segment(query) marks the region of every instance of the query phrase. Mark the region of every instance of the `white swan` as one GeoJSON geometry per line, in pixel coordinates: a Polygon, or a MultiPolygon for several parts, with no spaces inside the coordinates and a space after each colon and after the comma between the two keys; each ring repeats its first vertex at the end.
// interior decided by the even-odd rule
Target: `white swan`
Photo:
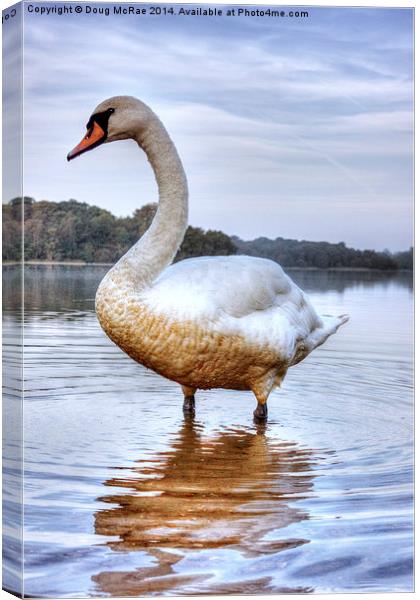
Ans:
{"type": "Polygon", "coordinates": [[[258,403],[254,415],[256,420],[265,420],[267,416],[266,401],[272,389],[281,383],[289,367],[299,362],[337,330],[349,317],[322,317],[318,316],[304,292],[287,276],[279,265],[270,260],[246,256],[204,257],[184,260],[169,266],[181,244],[187,227],[188,195],[186,176],[176,149],[163,125],[150,108],[136,98],[120,95],[101,102],[88,121],[86,137],[67,155],[69,160],[101,144],[129,138],[134,139],[147,155],[154,172],[159,191],[158,209],[150,228],[104,277],[96,293],[96,310],[100,324],[108,336],[133,359],[169,379],[181,384],[184,394],[184,411],[194,412],[196,389],[222,388],[253,391],[258,403]]]}

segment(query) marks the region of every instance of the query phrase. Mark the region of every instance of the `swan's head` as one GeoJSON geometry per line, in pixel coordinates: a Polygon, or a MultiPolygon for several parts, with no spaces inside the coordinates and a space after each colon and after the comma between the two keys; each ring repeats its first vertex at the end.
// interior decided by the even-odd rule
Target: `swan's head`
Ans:
{"type": "Polygon", "coordinates": [[[154,115],[150,108],[138,99],[130,96],[117,96],[108,99],[99,104],[94,110],[90,117],[86,126],[87,132],[80,143],[66,156],[68,161],[104,143],[133,138],[147,128],[148,124],[154,115]]]}

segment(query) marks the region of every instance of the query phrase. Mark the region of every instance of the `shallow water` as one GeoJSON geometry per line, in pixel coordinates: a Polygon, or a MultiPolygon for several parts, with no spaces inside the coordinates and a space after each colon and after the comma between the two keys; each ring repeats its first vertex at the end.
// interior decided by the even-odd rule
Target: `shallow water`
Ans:
{"type": "MultiPolygon", "coordinates": [[[[179,387],[134,363],[107,339],[96,322],[93,301],[96,287],[106,269],[101,267],[32,266],[26,269],[24,438],[25,442],[25,595],[43,597],[113,595],[315,592],[412,591],[413,506],[412,502],[413,416],[412,391],[412,293],[410,276],[405,274],[290,272],[299,285],[304,287],[321,313],[351,313],[351,321],[302,363],[289,371],[282,389],[271,394],[267,427],[255,427],[252,422],[253,398],[251,393],[217,390],[198,393],[196,419],[183,420],[179,387]]],[[[5,336],[11,341],[5,356],[14,355],[10,333],[16,325],[17,267],[5,268],[5,336]]],[[[13,521],[17,498],[6,492],[6,506],[13,521]]],[[[17,555],[12,544],[6,556],[10,568],[17,555]]],[[[6,573],[5,587],[14,587],[11,570],[6,573]]],[[[16,460],[4,462],[10,474],[17,467],[16,460]]]]}

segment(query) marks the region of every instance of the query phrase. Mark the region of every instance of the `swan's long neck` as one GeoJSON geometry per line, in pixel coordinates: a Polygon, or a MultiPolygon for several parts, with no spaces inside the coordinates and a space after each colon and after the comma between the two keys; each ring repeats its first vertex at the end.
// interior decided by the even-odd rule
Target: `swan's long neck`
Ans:
{"type": "Polygon", "coordinates": [[[154,172],[159,192],[159,202],[157,212],[150,227],[137,243],[123,256],[109,272],[108,276],[114,283],[135,289],[139,291],[150,286],[159,274],[171,263],[181,244],[184,237],[188,221],[188,190],[186,178],[182,164],[175,147],[163,125],[153,112],[147,128],[141,132],[135,132],[133,137],[145,152],[154,172]]]}

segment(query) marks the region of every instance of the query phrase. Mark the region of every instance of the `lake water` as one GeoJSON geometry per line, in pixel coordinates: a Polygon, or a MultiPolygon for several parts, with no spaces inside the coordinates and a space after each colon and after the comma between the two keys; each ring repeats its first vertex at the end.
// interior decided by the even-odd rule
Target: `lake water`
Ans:
{"type": "MultiPolygon", "coordinates": [[[[132,361],[108,340],[99,327],[94,312],[94,293],[106,267],[31,266],[26,268],[24,448],[25,556],[25,595],[53,597],[310,592],[380,592],[413,590],[413,503],[412,288],[409,274],[292,272],[293,279],[306,290],[321,313],[350,313],[351,321],[298,366],[290,369],[283,386],[270,396],[268,425],[256,427],[251,420],[255,402],[252,393],[218,390],[198,392],[195,420],[183,420],[181,389],[132,361]]],[[[20,318],[16,309],[18,268],[6,266],[4,295],[6,356],[13,356],[13,331],[20,318]]],[[[6,588],[14,586],[12,572],[18,549],[11,543],[6,553],[6,588]]],[[[16,515],[18,496],[6,491],[6,519],[16,515]]],[[[6,472],[14,473],[17,459],[5,461],[6,472]]]]}

